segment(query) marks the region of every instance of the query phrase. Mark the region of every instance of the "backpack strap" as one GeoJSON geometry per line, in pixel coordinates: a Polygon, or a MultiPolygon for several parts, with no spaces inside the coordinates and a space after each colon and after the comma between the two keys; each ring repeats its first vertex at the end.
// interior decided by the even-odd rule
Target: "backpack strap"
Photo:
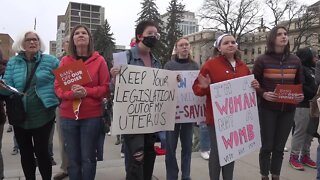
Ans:
{"type": "Polygon", "coordinates": [[[130,48],[128,51],[127,62],[127,64],[131,64],[130,63],[133,57],[132,56],[132,52],[130,48]]]}

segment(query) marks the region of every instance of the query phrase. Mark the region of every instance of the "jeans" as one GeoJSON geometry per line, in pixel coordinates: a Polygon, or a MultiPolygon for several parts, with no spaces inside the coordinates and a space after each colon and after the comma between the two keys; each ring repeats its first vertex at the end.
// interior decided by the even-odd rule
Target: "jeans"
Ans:
{"type": "Polygon", "coordinates": [[[167,131],[166,134],[166,153],[165,160],[167,175],[167,180],[178,180],[179,167],[178,166],[176,156],[176,150],[179,136],[180,136],[181,146],[182,146],[181,155],[181,164],[182,178],[180,179],[186,180],[190,180],[190,168],[191,162],[192,148],[192,144],[193,128],[194,124],[192,123],[178,123],[180,124],[175,124],[175,126],[174,131],[167,131]]]}
{"type": "Polygon", "coordinates": [[[96,151],[97,155],[96,155],[97,157],[97,161],[103,161],[104,147],[105,135],[106,135],[104,127],[105,127],[104,121],[101,118],[101,123],[100,127],[101,126],[99,134],[98,142],[97,147],[97,153],[96,151]]]}
{"type": "Polygon", "coordinates": [[[273,175],[279,176],[280,174],[283,158],[283,153],[285,145],[293,124],[293,120],[295,112],[294,111],[290,112],[285,112],[270,110],[262,108],[259,108],[259,113],[260,129],[262,146],[260,150],[259,156],[260,172],[262,176],[268,176],[269,172],[273,175]]]}
{"type": "Polygon", "coordinates": [[[53,139],[55,128],[55,126],[53,125],[51,130],[50,133],[48,146],[49,154],[51,158],[52,160],[53,158],[53,154],[54,156],[53,151],[53,139]]]}
{"type": "Polygon", "coordinates": [[[294,120],[295,124],[295,129],[294,133],[292,137],[291,144],[291,154],[299,156],[301,152],[301,156],[303,157],[304,155],[308,155],[310,154],[310,150],[311,142],[313,138],[310,134],[307,133],[307,130],[310,119],[309,112],[309,108],[297,108],[295,114],[294,120]]]}
{"type": "Polygon", "coordinates": [[[16,139],[19,145],[21,158],[21,162],[23,170],[26,180],[37,180],[35,175],[36,171],[36,164],[34,156],[35,155],[37,159],[38,163],[39,170],[42,178],[42,180],[51,180],[52,173],[52,169],[51,160],[48,151],[48,145],[50,132],[53,124],[53,120],[43,126],[38,128],[32,129],[24,129],[18,126],[13,126],[16,139]]]}
{"type": "Polygon", "coordinates": [[[96,150],[100,131],[96,131],[100,128],[101,122],[100,117],[94,118],[75,120],[61,117],[61,127],[63,134],[65,149],[66,150],[69,162],[68,172],[70,180],[94,180],[96,173],[96,167],[97,163],[96,158],[96,150]]]}
{"type": "Polygon", "coordinates": [[[316,161],[317,165],[317,176],[316,180],[320,180],[320,142],[318,138],[318,140],[319,144],[317,148],[317,163],[316,161]]]}
{"type": "Polygon", "coordinates": [[[208,126],[207,129],[208,127],[210,137],[210,141],[211,149],[209,159],[209,164],[208,162],[209,168],[209,172],[210,180],[219,180],[221,170],[222,172],[222,174],[223,180],[232,180],[233,178],[234,165],[234,161],[224,166],[220,166],[218,150],[215,127],[213,126],[208,126]]]}
{"type": "Polygon", "coordinates": [[[165,149],[166,147],[166,132],[164,131],[160,131],[162,132],[158,132],[156,133],[159,139],[160,139],[161,149],[165,149]]]}
{"type": "Polygon", "coordinates": [[[0,180],[4,179],[4,166],[3,162],[2,149],[2,140],[3,136],[4,124],[0,124],[0,180]]]}
{"type": "Polygon", "coordinates": [[[208,128],[205,122],[201,122],[199,125],[200,137],[200,151],[202,152],[209,151],[210,149],[210,140],[208,128]]]}
{"type": "Polygon", "coordinates": [[[156,140],[156,136],[153,132],[149,134],[125,134],[124,136],[125,148],[125,152],[127,152],[125,156],[127,163],[126,180],[151,180],[152,178],[153,171],[156,154],[154,150],[154,144],[156,140]]]}
{"type": "Polygon", "coordinates": [[[67,173],[67,169],[69,162],[68,164],[68,159],[64,146],[64,141],[61,127],[61,123],[59,110],[61,109],[57,108],[56,109],[56,127],[58,135],[59,141],[59,148],[61,160],[61,165],[60,167],[63,172],[67,173]]]}

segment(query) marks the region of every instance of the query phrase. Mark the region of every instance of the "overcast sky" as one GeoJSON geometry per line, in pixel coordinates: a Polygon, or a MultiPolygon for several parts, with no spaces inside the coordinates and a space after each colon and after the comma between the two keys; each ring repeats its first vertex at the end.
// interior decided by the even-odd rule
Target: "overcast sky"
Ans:
{"type": "MultiPolygon", "coordinates": [[[[47,47],[49,40],[56,40],[57,20],[57,15],[64,15],[69,2],[66,0],[21,0],[1,0],[0,9],[1,14],[0,17],[0,33],[7,33],[15,40],[17,35],[26,30],[32,30],[34,26],[34,19],[37,18],[37,31],[44,41],[47,47]]],[[[105,17],[108,21],[111,27],[111,31],[114,33],[114,37],[116,40],[116,44],[121,45],[128,45],[130,40],[134,35],[135,20],[137,19],[138,15],[137,15],[141,10],[141,4],[142,0],[72,0],[75,2],[85,3],[103,6],[105,9],[105,17]]],[[[197,12],[202,4],[203,0],[183,0],[183,2],[186,6],[185,9],[190,11],[197,12]]],[[[159,9],[158,10],[161,14],[165,13],[170,1],[171,0],[155,0],[156,3],[159,9]]],[[[308,3],[304,0],[298,0],[306,3],[310,5],[318,0],[308,0],[308,3]]]]}

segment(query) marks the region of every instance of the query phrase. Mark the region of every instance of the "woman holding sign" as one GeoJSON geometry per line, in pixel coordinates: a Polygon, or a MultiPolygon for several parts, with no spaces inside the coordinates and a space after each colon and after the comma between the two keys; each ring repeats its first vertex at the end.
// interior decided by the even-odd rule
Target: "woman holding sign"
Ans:
{"type": "Polygon", "coordinates": [[[69,55],[63,57],[60,64],[60,68],[62,68],[78,61],[82,61],[86,69],[85,69],[83,73],[87,73],[91,77],[89,82],[78,81],[72,85],[70,89],[66,90],[63,83],[59,83],[58,79],[55,82],[55,90],[57,95],[61,100],[60,110],[61,126],[65,147],[69,162],[68,173],[71,180],[78,180],[82,179],[91,180],[95,180],[96,168],[96,151],[102,120],[102,100],[106,95],[108,90],[109,76],[108,68],[104,58],[93,50],[93,45],[92,36],[89,29],[83,25],[77,25],[71,32],[69,43],[69,55]]]}
{"type": "MultiPolygon", "coordinates": [[[[219,161],[218,147],[217,144],[215,128],[215,122],[213,116],[211,97],[210,90],[210,84],[211,84],[240,77],[249,75],[251,74],[249,68],[239,59],[236,40],[232,35],[227,34],[223,34],[217,38],[214,44],[214,51],[216,55],[215,57],[210,59],[205,63],[201,69],[198,77],[193,85],[193,90],[196,96],[206,96],[206,123],[208,124],[208,128],[210,136],[210,140],[211,148],[209,160],[209,174],[211,180],[219,180],[220,175],[220,171],[222,171],[222,176],[224,180],[233,180],[234,161],[226,165],[221,167],[219,161]]],[[[258,81],[255,80],[251,82],[252,87],[256,88],[260,87],[258,81]]]]}
{"type": "Polygon", "coordinates": [[[40,173],[43,180],[50,180],[52,175],[52,167],[48,149],[49,135],[53,125],[55,117],[55,111],[56,107],[59,103],[59,101],[55,94],[53,85],[54,81],[54,76],[52,71],[58,67],[58,60],[52,56],[44,54],[45,48],[43,41],[35,31],[27,31],[18,39],[14,42],[13,49],[19,54],[9,59],[3,79],[6,84],[15,88],[20,92],[24,92],[24,96],[22,98],[22,103],[23,105],[21,111],[11,112],[18,105],[16,104],[9,103],[17,94],[2,88],[0,94],[9,96],[7,103],[7,113],[10,124],[13,124],[14,132],[20,150],[21,158],[21,163],[26,180],[35,180],[36,162],[34,156],[36,156],[40,173]],[[21,121],[17,123],[17,117],[22,114],[25,114],[21,121]]]}
{"type": "Polygon", "coordinates": [[[293,85],[302,83],[302,68],[301,63],[298,57],[290,53],[287,31],[285,27],[281,26],[275,26],[270,32],[267,39],[267,49],[264,55],[259,56],[254,63],[253,73],[256,79],[260,82],[261,86],[257,91],[257,93],[261,100],[259,106],[259,119],[260,123],[262,147],[261,147],[259,156],[260,172],[262,176],[262,180],[268,180],[271,172],[273,180],[277,180],[279,179],[283,158],[283,153],[286,142],[293,124],[296,106],[299,103],[304,99],[301,89],[299,94],[293,98],[293,104],[279,102],[278,94],[275,93],[276,84],[285,85],[293,85]]]}
{"type": "MultiPolygon", "coordinates": [[[[167,180],[177,180],[178,178],[179,167],[178,166],[176,156],[176,151],[179,135],[180,139],[182,148],[181,161],[181,167],[182,175],[181,179],[186,180],[191,180],[190,173],[190,169],[192,149],[192,143],[193,129],[194,123],[180,123],[175,125],[174,131],[166,131],[166,156],[165,163],[166,161],[167,180]]],[[[181,71],[182,70],[199,70],[198,64],[192,60],[190,52],[191,48],[190,44],[188,40],[184,38],[181,38],[176,41],[175,46],[175,55],[174,59],[170,61],[165,64],[164,69],[181,71]]]]}

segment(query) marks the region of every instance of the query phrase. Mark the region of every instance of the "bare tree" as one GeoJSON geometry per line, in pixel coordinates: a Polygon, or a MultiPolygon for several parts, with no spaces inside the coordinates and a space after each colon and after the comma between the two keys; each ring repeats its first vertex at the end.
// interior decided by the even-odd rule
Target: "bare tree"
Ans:
{"type": "Polygon", "coordinates": [[[290,6],[293,6],[296,0],[265,0],[266,5],[269,7],[272,12],[273,17],[274,15],[274,21],[270,23],[275,26],[278,25],[279,22],[284,19],[284,16],[286,12],[291,11],[289,10],[293,8],[290,6]]]}
{"type": "Polygon", "coordinates": [[[245,34],[255,31],[257,26],[259,25],[259,20],[262,16],[259,16],[260,11],[259,10],[259,3],[255,0],[205,0],[200,10],[200,16],[202,20],[207,20],[211,24],[208,28],[219,31],[232,34],[236,39],[239,44],[240,41],[245,34]]]}
{"type": "Polygon", "coordinates": [[[310,46],[310,40],[312,40],[313,36],[318,33],[319,27],[319,18],[315,11],[307,11],[307,6],[304,5],[299,8],[299,12],[296,14],[295,18],[293,18],[289,20],[287,25],[289,30],[289,35],[294,37],[294,41],[293,46],[291,49],[292,52],[294,52],[302,46],[300,45],[309,46],[310,46]]]}
{"type": "Polygon", "coordinates": [[[296,0],[266,0],[265,2],[272,12],[274,18],[271,22],[272,25],[276,25],[280,24],[286,26],[289,32],[289,36],[293,36],[294,41],[293,46],[290,50],[293,52],[300,48],[301,45],[309,45],[309,42],[316,32],[315,27],[319,24],[317,15],[315,11],[308,11],[308,6],[301,4],[296,0]]]}

